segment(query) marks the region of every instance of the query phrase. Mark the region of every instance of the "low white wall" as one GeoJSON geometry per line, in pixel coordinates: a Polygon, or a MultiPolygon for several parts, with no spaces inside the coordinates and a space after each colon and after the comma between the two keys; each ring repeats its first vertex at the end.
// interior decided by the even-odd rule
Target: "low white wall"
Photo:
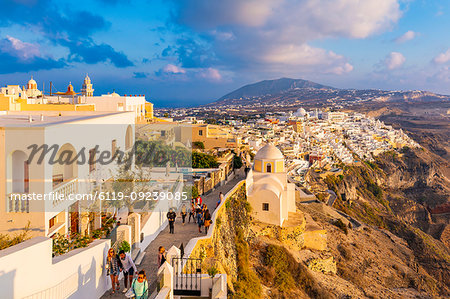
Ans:
{"type": "Polygon", "coordinates": [[[36,237],[15,246],[0,251],[0,280],[1,298],[98,298],[108,289],[110,284],[104,268],[106,253],[110,246],[110,240],[96,240],[87,247],[74,250],[64,255],[52,258],[52,239],[44,237],[36,237]]]}

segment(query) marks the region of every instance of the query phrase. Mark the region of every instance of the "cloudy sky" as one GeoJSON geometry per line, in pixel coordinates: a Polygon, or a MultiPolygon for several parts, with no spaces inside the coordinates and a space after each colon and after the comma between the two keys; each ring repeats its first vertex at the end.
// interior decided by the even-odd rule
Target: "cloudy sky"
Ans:
{"type": "Polygon", "coordinates": [[[115,91],[122,94],[144,94],[158,106],[190,106],[212,101],[240,86],[261,80],[283,77],[301,78],[332,86],[343,88],[419,89],[450,94],[450,1],[425,0],[177,0],[40,0],[0,0],[0,85],[26,83],[31,75],[47,90],[51,80],[58,91],[65,90],[69,81],[79,90],[86,72],[92,78],[96,94],[115,91]]]}

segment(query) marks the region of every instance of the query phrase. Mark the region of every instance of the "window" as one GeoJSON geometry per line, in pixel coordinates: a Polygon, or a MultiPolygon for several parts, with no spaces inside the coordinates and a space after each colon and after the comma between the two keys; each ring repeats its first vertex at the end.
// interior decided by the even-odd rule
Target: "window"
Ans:
{"type": "Polygon", "coordinates": [[[52,217],[49,221],[49,228],[52,228],[56,223],[56,217],[58,216],[56,216],[52,217]]]}
{"type": "Polygon", "coordinates": [[[269,203],[263,203],[262,206],[262,210],[265,211],[269,211],[269,203]]]}
{"type": "Polygon", "coordinates": [[[89,151],[89,173],[93,172],[96,169],[95,164],[95,158],[96,152],[95,148],[90,150],[89,151]]]}
{"type": "Polygon", "coordinates": [[[199,136],[203,136],[203,130],[199,130],[199,136]]]}
{"type": "Polygon", "coordinates": [[[271,171],[272,173],[272,165],[271,164],[267,164],[266,169],[266,171],[270,173],[271,171]]]}

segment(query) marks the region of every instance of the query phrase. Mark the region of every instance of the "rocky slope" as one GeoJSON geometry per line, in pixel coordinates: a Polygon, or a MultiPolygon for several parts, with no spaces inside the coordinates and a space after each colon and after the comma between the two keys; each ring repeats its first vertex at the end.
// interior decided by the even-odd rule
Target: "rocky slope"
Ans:
{"type": "Polygon", "coordinates": [[[448,228],[450,223],[448,215],[435,215],[431,213],[435,207],[439,207],[449,201],[450,188],[449,181],[442,171],[443,165],[428,159],[427,151],[406,149],[402,154],[392,152],[379,156],[374,163],[369,163],[346,168],[344,177],[328,177],[322,181],[317,177],[309,177],[316,185],[316,191],[330,189],[336,192],[338,197],[335,203],[336,208],[368,225],[373,228],[391,232],[397,237],[403,239],[413,258],[416,270],[431,277],[435,287],[443,291],[439,294],[449,295],[450,269],[450,252],[448,248],[448,228]]]}

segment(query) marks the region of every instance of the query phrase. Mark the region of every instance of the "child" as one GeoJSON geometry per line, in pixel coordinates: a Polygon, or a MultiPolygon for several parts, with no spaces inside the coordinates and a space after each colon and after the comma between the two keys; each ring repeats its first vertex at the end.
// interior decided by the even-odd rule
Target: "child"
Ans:
{"type": "Polygon", "coordinates": [[[132,285],[132,289],[136,299],[147,299],[148,297],[148,282],[146,278],[146,274],[144,270],[140,270],[142,271],[139,271],[137,279],[134,280],[132,285]]]}

